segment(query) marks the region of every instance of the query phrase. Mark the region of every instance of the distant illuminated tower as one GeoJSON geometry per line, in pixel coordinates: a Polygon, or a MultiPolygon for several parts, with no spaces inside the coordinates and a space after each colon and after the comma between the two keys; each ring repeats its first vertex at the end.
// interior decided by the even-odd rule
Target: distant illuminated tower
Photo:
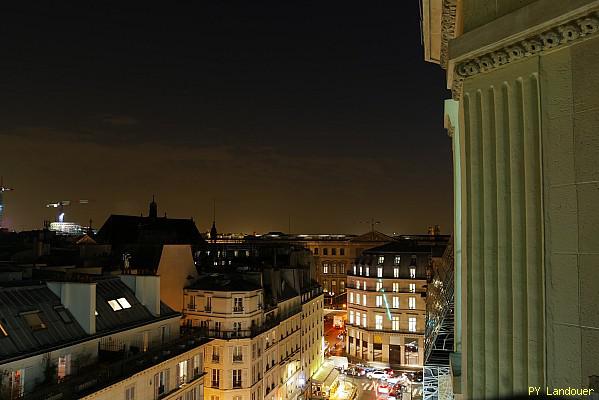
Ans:
{"type": "Polygon", "coordinates": [[[149,217],[152,218],[157,218],[157,203],[155,202],[155,198],[153,194],[152,201],[149,206],[149,217]]]}
{"type": "Polygon", "coordinates": [[[213,223],[210,232],[210,239],[212,243],[216,243],[217,237],[217,230],[215,224],[215,200],[213,203],[213,223]]]}
{"type": "Polygon", "coordinates": [[[3,194],[4,192],[13,190],[12,188],[6,187],[3,184],[3,177],[0,177],[0,228],[4,227],[3,226],[3,215],[4,211],[3,194]]]}

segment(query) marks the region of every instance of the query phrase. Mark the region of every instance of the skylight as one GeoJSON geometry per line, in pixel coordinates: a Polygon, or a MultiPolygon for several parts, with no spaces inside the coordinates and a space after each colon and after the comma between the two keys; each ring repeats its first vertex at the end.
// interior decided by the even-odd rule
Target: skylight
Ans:
{"type": "Polygon", "coordinates": [[[61,319],[64,323],[70,323],[73,321],[72,320],[64,307],[55,307],[55,309],[61,319]]]}
{"type": "Polygon", "coordinates": [[[111,307],[114,310],[112,311],[117,311],[122,310],[122,309],[121,305],[116,301],[118,300],[109,300],[108,303],[111,307]]]}
{"type": "Polygon", "coordinates": [[[25,313],[21,313],[22,318],[23,318],[30,328],[35,331],[45,329],[48,327],[42,322],[39,309],[35,311],[27,312],[25,313]]]}
{"type": "Polygon", "coordinates": [[[128,302],[126,298],[122,297],[123,298],[118,298],[117,300],[120,305],[123,309],[131,308],[131,306],[129,302],[128,302]]]}

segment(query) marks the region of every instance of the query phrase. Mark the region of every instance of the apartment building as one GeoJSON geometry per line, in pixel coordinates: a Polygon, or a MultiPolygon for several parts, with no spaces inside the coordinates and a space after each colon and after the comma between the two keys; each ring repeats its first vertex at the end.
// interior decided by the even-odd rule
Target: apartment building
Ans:
{"type": "Polygon", "coordinates": [[[430,274],[434,262],[442,256],[446,243],[444,238],[435,244],[420,242],[414,239],[401,238],[391,243],[365,251],[348,272],[347,290],[348,294],[347,331],[346,347],[349,355],[367,361],[376,361],[403,367],[421,367],[424,362],[424,335],[426,319],[426,304],[427,278],[430,274]]]}
{"type": "Polygon", "coordinates": [[[0,397],[10,399],[48,399],[108,399],[112,400],[169,399],[195,400],[203,397],[203,345],[208,341],[199,337],[179,337],[180,315],[160,301],[160,278],[156,276],[125,276],[105,278],[80,275],[70,279],[42,282],[4,282],[0,287],[0,369],[2,373],[0,397]]]}
{"type": "Polygon", "coordinates": [[[323,300],[322,292],[317,285],[298,284],[299,269],[288,268],[264,271],[239,271],[235,273],[213,273],[202,276],[196,282],[185,289],[184,323],[193,330],[198,329],[213,339],[206,348],[206,381],[205,398],[212,400],[226,400],[295,399],[305,390],[310,377],[322,363],[322,358],[323,300]]]}

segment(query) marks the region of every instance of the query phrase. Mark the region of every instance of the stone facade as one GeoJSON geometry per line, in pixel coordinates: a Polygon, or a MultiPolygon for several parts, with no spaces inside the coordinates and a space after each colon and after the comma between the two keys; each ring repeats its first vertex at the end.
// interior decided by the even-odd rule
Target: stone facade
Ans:
{"type": "MultiPolygon", "coordinates": [[[[437,25],[453,24],[456,34],[447,44],[448,87],[452,88],[454,100],[446,104],[447,126],[451,128],[454,152],[456,221],[456,352],[461,354],[461,370],[455,369],[458,390],[467,398],[500,397],[526,393],[528,386],[593,388],[593,376],[599,375],[599,359],[596,354],[599,337],[599,319],[596,312],[599,258],[599,179],[599,121],[597,117],[599,78],[596,66],[599,56],[599,1],[457,1],[456,16],[437,25]]],[[[442,17],[431,4],[446,2],[423,1],[431,21],[442,17]]],[[[435,40],[443,34],[425,30],[426,40],[435,40]]]]}

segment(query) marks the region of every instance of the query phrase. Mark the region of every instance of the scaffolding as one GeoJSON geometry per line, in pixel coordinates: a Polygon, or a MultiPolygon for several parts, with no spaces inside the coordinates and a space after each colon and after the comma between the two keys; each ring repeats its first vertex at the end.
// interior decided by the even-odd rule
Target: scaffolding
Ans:
{"type": "Polygon", "coordinates": [[[452,377],[449,361],[450,354],[453,350],[454,342],[454,276],[453,239],[451,239],[446,248],[441,263],[434,268],[433,275],[428,288],[427,299],[427,316],[425,336],[425,363],[423,377],[424,400],[453,400],[452,377]]]}

